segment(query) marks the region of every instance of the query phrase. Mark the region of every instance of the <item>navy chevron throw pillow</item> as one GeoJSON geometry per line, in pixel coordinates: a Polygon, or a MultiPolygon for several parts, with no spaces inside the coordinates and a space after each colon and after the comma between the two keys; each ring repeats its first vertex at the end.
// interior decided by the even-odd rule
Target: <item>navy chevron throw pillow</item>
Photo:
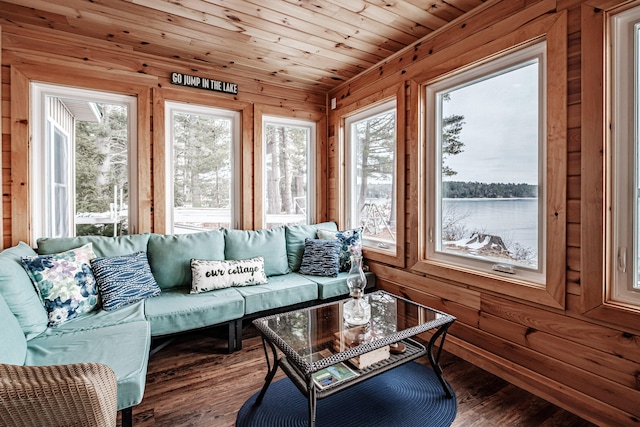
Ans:
{"type": "Polygon", "coordinates": [[[138,252],[133,254],[120,256],[96,258],[91,261],[91,265],[101,297],[103,308],[109,311],[151,297],[159,295],[161,291],[150,269],[149,263],[145,252],[138,252]]]}
{"type": "Polygon", "coordinates": [[[342,243],[337,240],[329,240],[311,239],[307,238],[305,241],[305,246],[299,272],[300,274],[333,277],[337,277],[339,270],[339,257],[342,243]]]}

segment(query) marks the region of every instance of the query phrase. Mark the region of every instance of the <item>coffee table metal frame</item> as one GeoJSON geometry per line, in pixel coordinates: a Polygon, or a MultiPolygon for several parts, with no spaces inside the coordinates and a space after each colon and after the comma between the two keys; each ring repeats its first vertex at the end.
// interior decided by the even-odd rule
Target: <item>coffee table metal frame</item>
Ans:
{"type": "Polygon", "coordinates": [[[308,400],[309,408],[309,426],[315,426],[317,400],[328,396],[427,354],[430,364],[440,383],[447,398],[452,398],[453,394],[443,377],[439,361],[448,329],[457,318],[450,315],[383,291],[377,291],[372,294],[386,295],[437,314],[437,318],[357,346],[311,363],[297,352],[280,336],[268,326],[270,320],[289,314],[342,303],[347,300],[328,303],[287,313],[276,314],[255,319],[253,323],[261,333],[268,371],[261,391],[254,404],[260,404],[279,366],[308,400]],[[406,349],[405,353],[393,354],[387,359],[361,370],[353,369],[359,375],[320,389],[313,381],[312,374],[322,369],[385,346],[399,342],[405,343],[406,349]],[[426,347],[411,337],[431,330],[435,330],[426,347]],[[278,358],[278,350],[284,354],[278,358]],[[438,349],[434,352],[436,345],[438,349]]]}

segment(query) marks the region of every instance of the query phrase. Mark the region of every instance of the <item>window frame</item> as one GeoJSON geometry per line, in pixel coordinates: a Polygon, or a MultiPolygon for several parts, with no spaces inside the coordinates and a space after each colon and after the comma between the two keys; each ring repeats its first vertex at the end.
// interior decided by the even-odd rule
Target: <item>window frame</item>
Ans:
{"type": "Polygon", "coordinates": [[[544,285],[532,285],[530,281],[522,280],[507,274],[503,276],[449,265],[427,258],[428,221],[427,217],[429,202],[426,190],[428,186],[426,164],[426,116],[422,113],[416,138],[420,141],[418,158],[412,164],[418,171],[417,235],[418,245],[411,271],[441,279],[554,308],[564,309],[566,302],[566,276],[567,250],[566,245],[567,119],[567,12],[563,11],[522,26],[518,30],[493,39],[491,43],[471,49],[451,47],[448,51],[452,53],[439,61],[438,66],[416,75],[414,79],[418,88],[419,110],[423,112],[427,109],[424,93],[425,86],[452,72],[476,66],[524,45],[545,40],[547,61],[546,70],[547,86],[545,90],[547,103],[546,142],[546,208],[545,212],[547,229],[545,237],[546,267],[544,285]]]}
{"type": "Polygon", "coordinates": [[[165,216],[164,233],[174,233],[174,181],[173,176],[174,166],[173,133],[172,118],[174,112],[180,112],[223,117],[231,119],[233,130],[231,152],[232,183],[230,192],[231,228],[239,228],[240,224],[241,182],[241,165],[240,161],[241,145],[241,113],[233,110],[200,104],[166,100],[164,104],[165,124],[165,133],[166,137],[164,142],[165,176],[165,181],[164,185],[165,193],[164,199],[165,203],[165,216]]]}
{"type": "Polygon", "coordinates": [[[264,177],[263,158],[264,154],[263,131],[263,117],[266,116],[305,121],[315,123],[315,145],[312,152],[314,163],[310,165],[310,172],[313,176],[314,188],[314,221],[318,223],[328,220],[326,192],[328,176],[327,167],[327,159],[322,150],[327,146],[327,117],[325,111],[302,110],[259,104],[254,104],[252,110],[253,130],[253,150],[251,160],[253,164],[251,175],[253,185],[252,204],[253,208],[252,217],[252,227],[257,230],[265,227],[263,211],[263,202],[264,186],[263,179],[257,179],[264,177]]]}
{"type": "MultiPolygon", "coordinates": [[[[318,129],[316,121],[267,114],[263,114],[261,122],[261,139],[262,141],[261,152],[266,154],[266,142],[265,138],[267,125],[272,124],[279,126],[285,126],[304,128],[309,128],[309,139],[307,142],[307,159],[306,163],[307,169],[307,187],[306,204],[307,208],[305,224],[314,224],[316,221],[316,202],[317,192],[316,177],[314,165],[316,164],[316,142],[318,129]]],[[[262,183],[266,182],[266,167],[265,163],[266,157],[262,154],[261,159],[262,183]]],[[[264,227],[267,227],[267,215],[264,208],[261,211],[262,215],[261,222],[264,227]]],[[[262,199],[261,206],[265,207],[266,190],[262,185],[262,199]]]]}
{"type": "Polygon", "coordinates": [[[581,176],[580,224],[582,237],[580,251],[581,266],[580,277],[580,285],[581,291],[572,303],[580,314],[586,317],[610,324],[626,327],[637,323],[640,312],[638,306],[612,301],[608,289],[609,273],[612,257],[612,248],[610,242],[610,231],[611,218],[609,213],[612,201],[609,185],[611,178],[610,164],[611,156],[611,127],[612,121],[610,99],[612,88],[609,45],[610,29],[608,20],[611,15],[635,6],[640,6],[640,1],[625,1],[613,2],[605,0],[592,0],[589,5],[582,5],[581,14],[582,41],[581,60],[582,76],[581,143],[582,147],[581,170],[591,172],[581,176]]]}
{"type": "Polygon", "coordinates": [[[363,245],[363,254],[366,259],[404,268],[406,264],[405,256],[406,252],[405,238],[406,234],[406,207],[405,198],[406,176],[411,172],[407,170],[406,161],[407,145],[416,146],[416,142],[407,140],[407,120],[413,121],[413,117],[407,115],[407,97],[411,96],[404,83],[386,86],[375,94],[357,98],[347,99],[351,102],[333,111],[334,118],[333,122],[338,124],[335,134],[338,139],[338,194],[335,195],[338,206],[337,221],[341,229],[347,228],[346,208],[347,204],[346,191],[347,174],[346,169],[346,118],[368,108],[395,99],[396,105],[396,186],[395,190],[396,200],[396,241],[395,252],[377,250],[363,245]]]}
{"type": "MultiPolygon", "coordinates": [[[[129,219],[128,217],[130,233],[135,233],[139,228],[139,208],[138,138],[139,134],[138,123],[138,100],[135,95],[130,95],[96,89],[79,88],[63,84],[45,83],[33,81],[29,84],[30,92],[32,133],[33,137],[29,156],[30,184],[30,239],[35,242],[38,238],[43,237],[52,232],[46,224],[46,219],[42,214],[45,210],[47,204],[46,199],[40,196],[46,192],[47,182],[46,175],[51,170],[52,158],[47,159],[51,154],[46,144],[45,132],[54,133],[53,126],[49,129],[48,123],[54,124],[47,115],[46,97],[75,98],[101,102],[126,105],[128,110],[128,147],[129,219]]],[[[76,224],[73,218],[75,214],[75,183],[70,192],[73,202],[70,211],[71,220],[70,225],[76,224]]],[[[75,157],[75,147],[71,147],[68,161],[73,162],[75,157]]],[[[71,172],[70,177],[72,184],[75,179],[75,173],[71,172]]]]}
{"type": "MultiPolygon", "coordinates": [[[[50,171],[54,179],[49,183],[49,187],[47,193],[47,204],[52,207],[51,212],[51,225],[52,229],[47,232],[52,237],[62,237],[57,231],[58,216],[57,189],[64,188],[67,198],[75,201],[75,185],[71,185],[75,180],[75,176],[74,169],[68,168],[64,174],[67,182],[63,185],[59,184],[55,180],[57,164],[56,163],[57,158],[56,135],[58,133],[64,137],[65,161],[69,164],[75,164],[75,147],[72,146],[72,136],[61,127],[50,117],[46,117],[47,122],[45,126],[45,132],[49,134],[48,139],[54,143],[46,147],[47,153],[44,159],[48,158],[46,171],[50,171]]],[[[71,204],[67,201],[67,208],[71,208],[68,212],[67,228],[70,230],[74,229],[75,223],[74,219],[76,212],[75,203],[71,204]]]]}
{"type": "Polygon", "coordinates": [[[606,294],[609,301],[614,304],[627,304],[640,308],[640,289],[633,289],[633,283],[638,271],[638,203],[632,200],[638,200],[638,169],[640,165],[638,158],[638,101],[640,90],[633,82],[638,80],[638,35],[640,23],[640,6],[609,15],[611,46],[610,64],[611,70],[611,116],[612,120],[609,163],[604,166],[611,169],[608,186],[611,194],[611,212],[607,227],[610,231],[610,249],[605,268],[607,272],[606,294]],[[633,87],[632,91],[622,89],[625,87],[633,87]],[[634,50],[634,55],[627,55],[630,50],[634,50]],[[627,213],[632,212],[630,219],[627,213]],[[634,177],[631,182],[630,176],[634,177]]]}
{"type": "Polygon", "coordinates": [[[521,47],[477,66],[467,68],[461,72],[444,76],[435,82],[424,85],[426,105],[426,129],[425,136],[427,164],[424,169],[428,171],[426,190],[427,196],[426,231],[428,235],[423,239],[426,243],[425,258],[450,265],[455,268],[470,269],[482,274],[503,278],[508,274],[533,286],[543,286],[546,279],[546,242],[544,237],[546,232],[546,218],[544,214],[546,207],[546,177],[544,173],[547,162],[545,157],[546,149],[546,42],[542,40],[521,47]],[[459,88],[469,86],[518,69],[524,64],[536,59],[539,61],[538,84],[538,177],[537,183],[539,191],[538,200],[538,216],[539,222],[538,239],[538,255],[539,263],[537,269],[528,269],[509,262],[465,257],[437,250],[441,234],[441,216],[442,208],[441,185],[442,181],[441,172],[442,163],[440,136],[436,125],[441,118],[441,108],[436,95],[448,89],[455,90],[459,88]],[[502,273],[492,268],[504,265],[513,267],[514,273],[502,273]]]}
{"type": "MultiPolygon", "coordinates": [[[[397,169],[397,148],[399,144],[397,137],[398,122],[397,105],[395,98],[373,105],[349,115],[344,118],[345,152],[345,180],[346,184],[345,189],[345,224],[346,228],[350,229],[359,227],[353,218],[358,215],[357,208],[357,195],[355,189],[356,185],[354,181],[356,177],[354,169],[357,169],[354,143],[351,143],[351,130],[353,125],[361,121],[366,120],[391,110],[395,110],[394,126],[395,128],[395,139],[394,162],[397,169]]],[[[398,246],[397,241],[388,247],[383,247],[388,244],[376,238],[365,237],[363,232],[362,239],[362,246],[372,251],[379,252],[383,254],[395,255],[398,246]]],[[[398,204],[396,199],[396,208],[398,204]]]]}

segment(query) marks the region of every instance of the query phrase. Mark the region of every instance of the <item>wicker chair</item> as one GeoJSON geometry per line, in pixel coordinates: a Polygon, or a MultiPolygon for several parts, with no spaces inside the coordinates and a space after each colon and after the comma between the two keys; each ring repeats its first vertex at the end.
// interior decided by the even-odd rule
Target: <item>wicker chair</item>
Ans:
{"type": "Polygon", "coordinates": [[[117,384],[116,377],[112,369],[106,365],[98,363],[78,363],[67,365],[39,366],[24,366],[0,364],[0,424],[8,426],[116,426],[117,406],[117,384]]]}

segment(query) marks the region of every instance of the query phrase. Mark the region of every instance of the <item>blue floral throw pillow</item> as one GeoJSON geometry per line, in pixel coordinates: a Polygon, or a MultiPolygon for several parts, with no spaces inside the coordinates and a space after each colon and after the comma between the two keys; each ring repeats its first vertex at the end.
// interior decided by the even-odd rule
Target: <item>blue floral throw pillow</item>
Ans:
{"type": "Polygon", "coordinates": [[[108,311],[151,297],[159,295],[161,291],[151,271],[146,253],[142,251],[129,255],[95,258],[90,262],[94,273],[102,301],[103,308],[108,311]]]}
{"type": "Polygon", "coordinates": [[[339,258],[341,247],[341,242],[337,240],[323,240],[306,238],[302,261],[298,272],[301,274],[310,275],[332,277],[337,277],[339,270],[339,258]]]}
{"type": "Polygon", "coordinates": [[[99,304],[98,289],[89,263],[96,256],[92,249],[92,244],[90,243],[78,248],[56,254],[36,256],[22,257],[21,262],[35,286],[47,312],[49,326],[56,326],[92,310],[99,304]]]}
{"type": "Polygon", "coordinates": [[[317,236],[319,239],[332,240],[337,240],[341,242],[340,261],[340,265],[339,270],[342,272],[349,271],[351,266],[350,256],[355,255],[362,256],[362,228],[358,228],[356,229],[345,230],[341,231],[317,230],[317,236]]]}

